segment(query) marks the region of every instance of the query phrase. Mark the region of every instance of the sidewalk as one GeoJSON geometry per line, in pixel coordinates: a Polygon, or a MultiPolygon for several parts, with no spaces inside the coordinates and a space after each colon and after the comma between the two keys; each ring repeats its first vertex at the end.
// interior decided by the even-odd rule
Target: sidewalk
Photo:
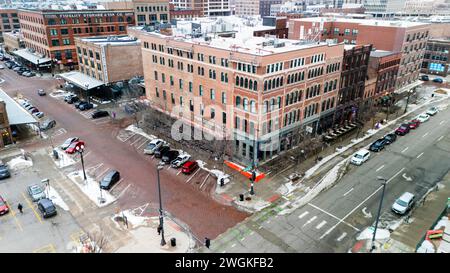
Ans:
{"type": "MultiPolygon", "coordinates": [[[[372,121],[367,122],[361,130],[356,140],[357,132],[348,135],[340,141],[331,145],[315,156],[311,156],[299,164],[288,156],[283,163],[284,169],[279,171],[271,169],[265,178],[254,185],[255,195],[249,195],[250,183],[248,179],[227,167],[225,167],[225,173],[232,175],[232,183],[227,184],[222,188],[217,186],[215,200],[235,206],[239,209],[252,213],[263,209],[280,200],[280,198],[284,199],[289,203],[296,203],[295,200],[300,200],[309,190],[314,188],[322,178],[326,174],[332,170],[335,166],[347,158],[357,150],[367,146],[373,142],[374,136],[382,136],[387,133],[392,131],[397,127],[397,123],[406,119],[405,117],[411,118],[415,116],[426,109],[421,107],[448,97],[449,93],[445,95],[435,93],[434,97],[431,96],[437,88],[428,86],[421,89],[417,96],[417,104],[409,103],[406,115],[404,112],[406,104],[403,100],[398,102],[399,108],[396,113],[389,113],[389,121],[385,122],[379,130],[374,130],[372,121]],[[294,173],[307,175],[296,181],[289,180],[289,176],[294,173]],[[244,194],[246,198],[245,201],[239,201],[239,194],[244,194]],[[317,162],[316,157],[322,157],[321,161],[317,162]],[[277,174],[270,174],[273,170],[277,174]]],[[[375,120],[381,120],[386,117],[386,113],[378,112],[375,116],[375,120]]],[[[286,204],[289,208],[292,204],[286,204]]]]}

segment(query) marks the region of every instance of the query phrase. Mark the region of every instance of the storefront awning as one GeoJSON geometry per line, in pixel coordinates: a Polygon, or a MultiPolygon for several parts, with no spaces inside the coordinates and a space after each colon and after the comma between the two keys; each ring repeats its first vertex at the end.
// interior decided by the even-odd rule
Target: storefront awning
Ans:
{"type": "Polygon", "coordinates": [[[6,111],[8,116],[9,124],[12,125],[27,124],[34,123],[38,123],[38,121],[22,107],[2,90],[0,88],[0,101],[4,101],[6,106],[6,111]]]}
{"type": "Polygon", "coordinates": [[[51,59],[49,58],[42,58],[30,52],[26,49],[21,49],[13,52],[13,54],[14,54],[27,60],[37,65],[38,64],[43,64],[51,61],[51,59]]]}
{"type": "Polygon", "coordinates": [[[88,76],[78,71],[73,71],[65,73],[59,74],[60,77],[69,82],[85,90],[88,89],[88,90],[94,88],[104,85],[104,82],[98,80],[94,78],[88,76]]]}

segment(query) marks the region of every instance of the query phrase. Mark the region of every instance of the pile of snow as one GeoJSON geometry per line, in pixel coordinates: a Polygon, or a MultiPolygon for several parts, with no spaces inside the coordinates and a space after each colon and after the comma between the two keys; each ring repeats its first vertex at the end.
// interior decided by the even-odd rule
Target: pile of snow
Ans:
{"type": "Polygon", "coordinates": [[[217,178],[217,184],[220,184],[221,179],[223,178],[224,180],[224,184],[226,184],[230,182],[229,175],[224,173],[225,172],[215,169],[213,169],[211,170],[205,167],[206,165],[206,163],[200,160],[197,160],[197,162],[200,168],[207,171],[208,172],[217,178]]]}
{"type": "Polygon", "coordinates": [[[107,191],[105,190],[101,190],[101,196],[105,202],[101,203],[100,200],[100,191],[99,182],[95,181],[93,178],[86,174],[87,180],[83,181],[84,179],[82,170],[79,171],[76,171],[68,174],[69,179],[71,179],[89,199],[90,199],[99,207],[103,207],[108,205],[116,201],[116,198],[107,191]]]}
{"type": "Polygon", "coordinates": [[[417,249],[417,253],[435,253],[436,251],[434,246],[430,241],[426,240],[424,240],[419,248],[417,249]]]}
{"type": "Polygon", "coordinates": [[[33,163],[31,159],[27,160],[26,160],[21,156],[14,158],[7,163],[8,167],[13,170],[18,171],[16,170],[21,170],[33,166],[33,163]]]}
{"type": "Polygon", "coordinates": [[[157,138],[157,137],[153,135],[149,135],[146,133],[140,128],[134,125],[130,125],[124,130],[129,131],[130,131],[136,134],[142,135],[148,139],[152,140],[157,138]]]}
{"type": "Polygon", "coordinates": [[[53,187],[48,187],[47,185],[47,187],[44,192],[45,192],[47,198],[51,199],[54,204],[60,207],[66,211],[69,211],[69,207],[68,206],[63,200],[59,194],[53,187]]]}
{"type": "Polygon", "coordinates": [[[70,93],[71,92],[69,92],[62,90],[58,90],[51,92],[49,95],[54,98],[63,97],[64,97],[70,93]]]}
{"type": "Polygon", "coordinates": [[[444,218],[443,216],[435,226],[433,230],[438,230],[444,228],[445,228],[449,225],[449,221],[448,217],[444,216],[444,218]]]}
{"type": "MultiPolygon", "coordinates": [[[[372,239],[374,230],[372,229],[374,228],[370,227],[368,228],[367,228],[358,235],[357,240],[367,240],[372,239]]],[[[375,239],[378,240],[386,240],[390,238],[390,232],[386,229],[384,229],[378,228],[376,234],[375,239]]]]}
{"type": "Polygon", "coordinates": [[[75,164],[76,162],[73,158],[64,152],[58,151],[57,151],[59,159],[54,159],[53,153],[52,151],[49,155],[53,158],[53,160],[58,167],[58,168],[62,168],[75,164]]]}
{"type": "Polygon", "coordinates": [[[115,223],[117,217],[122,217],[120,218],[126,217],[128,223],[128,227],[131,228],[136,228],[140,226],[147,226],[149,222],[152,218],[148,217],[144,217],[139,215],[137,215],[131,210],[127,210],[120,212],[112,217],[112,219],[115,223]]]}

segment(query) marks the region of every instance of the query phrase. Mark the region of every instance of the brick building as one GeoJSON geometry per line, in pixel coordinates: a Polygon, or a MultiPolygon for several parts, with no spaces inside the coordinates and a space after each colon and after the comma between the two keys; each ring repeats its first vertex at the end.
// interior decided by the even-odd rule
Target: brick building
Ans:
{"type": "Polygon", "coordinates": [[[227,16],[231,14],[231,9],[230,0],[170,0],[170,3],[174,5],[175,8],[184,9],[200,10],[203,16],[227,16]]]}
{"type": "Polygon", "coordinates": [[[264,17],[263,20],[263,29],[259,29],[254,31],[252,36],[259,37],[264,37],[267,35],[271,35],[276,37],[285,39],[288,37],[287,18],[285,17],[264,17]],[[264,27],[265,26],[268,28],[264,29],[264,27]]]}
{"type": "Polygon", "coordinates": [[[191,19],[204,16],[203,15],[203,11],[199,9],[185,8],[187,9],[181,8],[177,8],[172,4],[170,4],[170,18],[173,19],[191,19]]]}
{"type": "Polygon", "coordinates": [[[3,42],[3,33],[8,32],[19,29],[20,27],[19,21],[18,14],[16,9],[4,9],[0,8],[0,42],[3,42]]]}
{"type": "Polygon", "coordinates": [[[327,67],[327,71],[334,70],[341,71],[341,76],[337,105],[334,118],[335,123],[341,124],[345,121],[353,121],[359,113],[359,109],[364,99],[364,94],[365,83],[368,67],[370,54],[372,49],[372,45],[359,45],[357,46],[345,45],[342,67],[331,66],[327,67]]]}
{"type": "Polygon", "coordinates": [[[195,38],[189,35],[183,35],[174,30],[172,37],[131,27],[128,32],[142,41],[144,73],[147,97],[152,103],[153,107],[201,130],[205,133],[218,139],[225,138],[232,141],[234,149],[234,157],[243,162],[249,162],[256,157],[260,160],[266,160],[281,151],[288,149],[299,142],[299,130],[312,132],[331,123],[339,88],[340,70],[327,71],[327,66],[341,66],[344,45],[323,43],[304,43],[294,40],[280,39],[276,40],[262,37],[252,37],[252,29],[244,30],[245,26],[239,26],[234,38],[211,33],[195,38]],[[320,118],[322,126],[318,126],[320,118]]]}
{"type": "Polygon", "coordinates": [[[289,22],[289,39],[300,39],[321,40],[332,39],[336,42],[341,42],[360,45],[363,44],[373,44],[373,48],[386,51],[401,52],[402,56],[396,82],[396,88],[401,92],[407,91],[415,86],[418,76],[430,30],[430,24],[402,21],[361,20],[360,19],[330,18],[319,17],[315,18],[294,19],[289,22]]]}
{"type": "Polygon", "coordinates": [[[11,131],[9,123],[8,115],[6,109],[6,104],[1,98],[0,101],[0,132],[1,136],[0,141],[0,148],[3,148],[5,145],[12,144],[13,140],[11,131]]]}
{"type": "Polygon", "coordinates": [[[25,47],[23,40],[23,37],[19,30],[15,30],[10,32],[5,32],[3,33],[4,43],[4,49],[9,52],[11,52],[25,47]]]}
{"type": "Polygon", "coordinates": [[[126,34],[126,27],[135,24],[133,10],[37,10],[19,9],[18,14],[19,14],[21,30],[23,35],[25,46],[40,55],[49,58],[62,65],[72,66],[78,64],[77,55],[75,51],[75,38],[80,37],[104,35],[115,35],[126,34]]]}
{"type": "Polygon", "coordinates": [[[422,73],[439,75],[444,77],[448,75],[449,71],[450,53],[450,37],[443,38],[435,38],[429,39],[427,43],[423,61],[421,67],[421,71],[422,73]]]}
{"type": "Polygon", "coordinates": [[[380,50],[375,50],[370,53],[369,65],[369,69],[368,74],[375,75],[376,81],[375,92],[372,96],[374,102],[379,103],[384,100],[385,102],[389,101],[392,103],[395,98],[395,85],[396,79],[400,65],[401,57],[401,53],[397,52],[384,51],[380,50]]]}

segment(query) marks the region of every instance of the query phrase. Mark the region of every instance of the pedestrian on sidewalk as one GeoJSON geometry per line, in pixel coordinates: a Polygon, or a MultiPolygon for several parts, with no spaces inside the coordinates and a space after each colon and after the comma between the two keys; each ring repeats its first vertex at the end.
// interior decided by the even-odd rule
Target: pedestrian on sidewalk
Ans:
{"type": "Polygon", "coordinates": [[[158,235],[161,235],[162,228],[160,224],[157,229],[158,235]]]}
{"type": "Polygon", "coordinates": [[[209,250],[210,246],[210,239],[206,237],[205,238],[205,245],[209,250]]]}
{"type": "Polygon", "coordinates": [[[21,203],[19,203],[18,206],[18,210],[19,210],[22,215],[23,213],[23,207],[21,203]]]}

